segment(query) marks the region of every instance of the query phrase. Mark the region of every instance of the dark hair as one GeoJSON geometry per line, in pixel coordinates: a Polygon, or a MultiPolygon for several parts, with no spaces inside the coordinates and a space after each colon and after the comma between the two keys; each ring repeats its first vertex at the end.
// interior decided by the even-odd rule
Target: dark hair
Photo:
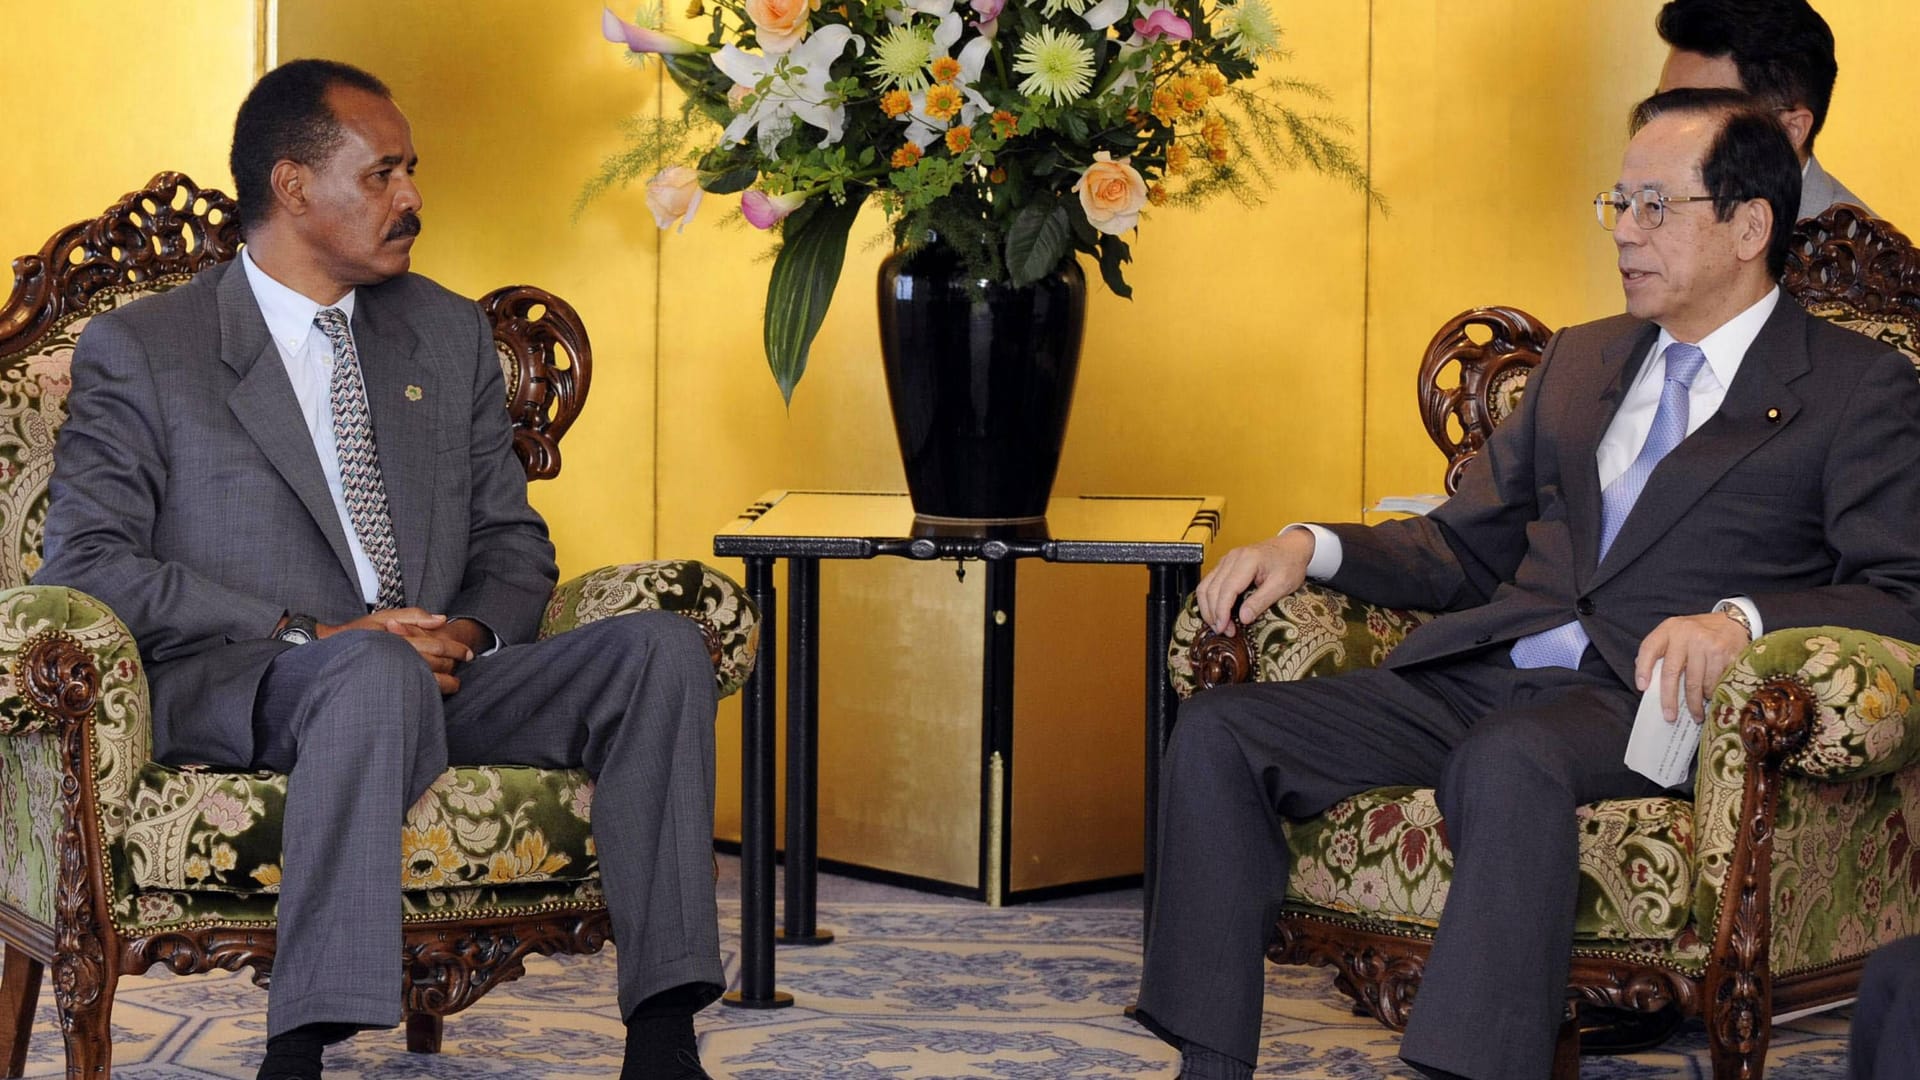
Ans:
{"type": "Polygon", "coordinates": [[[1828,23],[1804,0],[1671,0],[1660,10],[1656,25],[1661,38],[1673,48],[1716,58],[1731,55],[1745,90],[1769,106],[1777,108],[1808,107],[1813,117],[1807,141],[1808,153],[1826,118],[1837,74],[1834,38],[1828,23]]]}
{"type": "Polygon", "coordinates": [[[327,92],[336,85],[345,85],[391,98],[391,92],[378,78],[358,68],[331,60],[301,59],[288,62],[265,75],[255,85],[238,110],[230,154],[230,168],[235,182],[239,221],[244,233],[265,222],[273,205],[270,178],[274,165],[282,159],[313,166],[324,163],[341,141],[341,128],[326,101],[327,92]]]}
{"type": "Polygon", "coordinates": [[[1709,115],[1721,118],[1721,125],[1704,152],[1700,167],[1705,193],[1712,196],[1717,221],[1729,221],[1738,202],[1761,198],[1770,204],[1773,219],[1766,266],[1772,279],[1781,279],[1800,200],[1802,173],[1790,139],[1775,114],[1745,93],[1728,89],[1681,88],[1656,94],[1635,105],[1629,129],[1636,134],[1657,116],[1673,113],[1709,115]]]}

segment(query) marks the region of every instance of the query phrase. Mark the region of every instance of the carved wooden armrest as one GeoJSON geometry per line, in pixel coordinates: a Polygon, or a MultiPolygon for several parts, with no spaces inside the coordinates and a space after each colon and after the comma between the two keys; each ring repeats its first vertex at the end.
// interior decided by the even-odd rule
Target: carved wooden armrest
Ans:
{"type": "Polygon", "coordinates": [[[741,587],[726,575],[694,559],[632,563],[601,568],[557,585],[545,612],[540,633],[542,639],[593,621],[631,612],[658,610],[680,614],[698,624],[706,641],[721,697],[739,690],[753,669],[759,636],[759,613],[741,587]]]}
{"type": "Polygon", "coordinates": [[[1378,665],[1408,631],[1432,617],[1426,613],[1385,608],[1359,601],[1324,586],[1308,583],[1242,627],[1236,621],[1233,636],[1216,634],[1203,624],[1191,596],[1176,620],[1168,666],[1176,689],[1183,696],[1229,682],[1278,681],[1321,676],[1378,665]]]}

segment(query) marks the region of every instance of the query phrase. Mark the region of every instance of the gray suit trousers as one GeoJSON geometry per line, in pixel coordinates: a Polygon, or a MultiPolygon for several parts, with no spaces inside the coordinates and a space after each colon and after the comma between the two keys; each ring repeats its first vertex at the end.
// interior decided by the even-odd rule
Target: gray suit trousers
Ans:
{"type": "Polygon", "coordinates": [[[621,1016],[657,993],[692,984],[695,1000],[711,1000],[723,988],[712,865],[715,687],[711,662],[697,626],[675,614],[639,613],[602,620],[540,642],[505,647],[461,667],[459,692],[442,699],[427,666],[401,637],[373,630],[344,633],[284,651],[266,673],[255,711],[257,766],[289,773],[277,950],[269,999],[269,1035],[318,1021],[389,1027],[401,1019],[400,866],[403,815],[449,763],[582,767],[596,779],[591,825],[618,958],[621,1016]]]}
{"type": "Polygon", "coordinates": [[[1912,936],[1881,947],[1867,960],[1851,1022],[1848,1074],[1851,1080],[1901,1080],[1920,1068],[1920,936],[1912,936]]]}
{"type": "Polygon", "coordinates": [[[1252,1064],[1257,1057],[1264,992],[1264,951],[1282,906],[1290,869],[1282,819],[1308,817],[1357,792],[1389,785],[1434,786],[1455,860],[1450,892],[1402,1046],[1406,1060],[1476,1079],[1537,1080],[1548,1073],[1568,976],[1578,883],[1576,806],[1599,798],[1653,795],[1658,788],[1620,763],[1638,699],[1589,648],[1583,669],[1515,670],[1502,650],[1470,659],[1402,670],[1367,669],[1332,678],[1218,688],[1183,702],[1162,769],[1156,900],[1150,914],[1139,1013],[1148,1027],[1178,1047],[1193,1042],[1252,1064]]]}

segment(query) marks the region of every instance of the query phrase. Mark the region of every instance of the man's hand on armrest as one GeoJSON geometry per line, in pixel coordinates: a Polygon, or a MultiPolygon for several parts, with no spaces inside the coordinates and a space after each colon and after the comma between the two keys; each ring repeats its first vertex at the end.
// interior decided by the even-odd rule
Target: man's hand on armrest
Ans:
{"type": "Polygon", "coordinates": [[[1718,610],[1708,613],[1671,617],[1662,622],[1644,640],[1636,658],[1635,672],[1636,688],[1644,692],[1648,687],[1655,662],[1664,659],[1660,690],[1663,715],[1669,723],[1677,721],[1683,679],[1687,707],[1692,716],[1705,718],[1707,701],[1732,662],[1753,641],[1748,625],[1718,610]]]}
{"type": "Polygon", "coordinates": [[[1302,585],[1316,545],[1313,533],[1303,528],[1289,528],[1278,535],[1228,552],[1202,580],[1195,593],[1202,620],[1218,633],[1232,634],[1232,625],[1229,615],[1238,597],[1252,585],[1254,591],[1240,607],[1240,622],[1250,621],[1267,608],[1302,585]]]}

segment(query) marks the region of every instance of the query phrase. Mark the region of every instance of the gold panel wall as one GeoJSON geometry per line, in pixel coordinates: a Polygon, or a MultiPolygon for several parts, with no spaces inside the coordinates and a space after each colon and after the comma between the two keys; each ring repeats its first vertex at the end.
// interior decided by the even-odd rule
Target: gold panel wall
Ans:
{"type": "Polygon", "coordinates": [[[56,229],[97,213],[162,170],[182,171],[205,186],[230,189],[227,158],[234,112],[254,77],[254,0],[215,0],[170,6],[165,14],[109,0],[76,0],[62,3],[7,3],[0,41],[0,69],[8,73],[0,101],[7,141],[0,169],[0,261],[36,251],[56,229]]]}

